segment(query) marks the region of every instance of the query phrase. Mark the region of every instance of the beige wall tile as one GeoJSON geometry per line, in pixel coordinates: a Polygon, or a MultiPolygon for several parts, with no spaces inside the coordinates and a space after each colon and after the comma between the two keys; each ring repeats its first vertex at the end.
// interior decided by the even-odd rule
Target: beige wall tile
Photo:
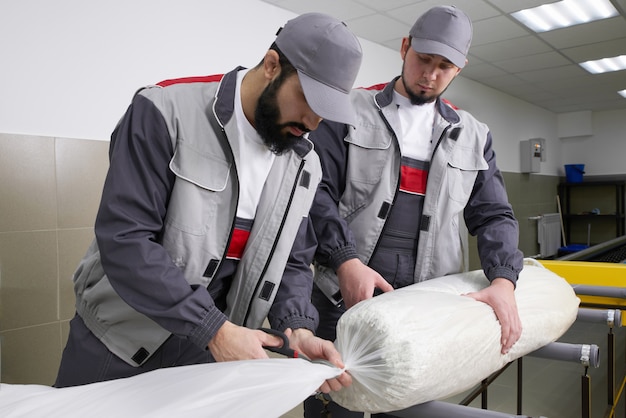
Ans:
{"type": "Polygon", "coordinates": [[[75,297],[72,278],[73,274],[76,269],[79,262],[86,252],[89,245],[94,237],[93,228],[84,228],[80,229],[58,230],[59,264],[59,311],[61,320],[69,320],[74,316],[75,310],[75,297]]]}
{"type": "Polygon", "coordinates": [[[0,214],[0,232],[51,229],[56,228],[57,216],[54,157],[54,142],[51,138],[34,136],[7,134],[0,134],[0,214]]]}
{"type": "Polygon", "coordinates": [[[0,378],[3,383],[18,384],[37,384],[52,385],[56,379],[62,351],[60,340],[61,326],[57,321],[56,323],[25,328],[0,333],[1,353],[1,371],[0,378]]]}
{"type": "Polygon", "coordinates": [[[58,321],[58,290],[57,235],[56,231],[0,233],[0,331],[4,331],[29,326],[58,321]]]}
{"type": "Polygon", "coordinates": [[[60,228],[92,227],[95,219],[108,166],[108,154],[109,142],[58,138],[56,142],[56,167],[58,198],[58,224],[60,228]]]}

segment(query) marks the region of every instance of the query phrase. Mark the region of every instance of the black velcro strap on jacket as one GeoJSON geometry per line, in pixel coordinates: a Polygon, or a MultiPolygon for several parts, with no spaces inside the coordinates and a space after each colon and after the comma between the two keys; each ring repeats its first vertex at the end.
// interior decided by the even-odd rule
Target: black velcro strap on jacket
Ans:
{"type": "Polygon", "coordinates": [[[461,130],[461,128],[460,127],[457,127],[453,128],[449,135],[449,138],[455,141],[457,140],[460,134],[461,130]]]}
{"type": "Polygon", "coordinates": [[[388,216],[390,209],[391,204],[387,202],[383,202],[377,216],[381,219],[386,219],[387,215],[388,216]]]}
{"type": "Polygon", "coordinates": [[[307,171],[303,171],[300,180],[300,186],[304,187],[304,188],[308,189],[310,185],[311,174],[307,171]]]}
{"type": "Polygon", "coordinates": [[[271,282],[265,281],[263,284],[263,286],[259,295],[259,298],[267,301],[269,300],[273,290],[275,286],[275,284],[271,282]]]}
{"type": "Polygon", "coordinates": [[[145,348],[141,347],[131,358],[133,361],[139,365],[141,365],[143,362],[149,355],[150,354],[145,348]]]}
{"type": "Polygon", "coordinates": [[[219,260],[215,259],[211,259],[203,275],[205,277],[212,277],[214,274],[219,263],[219,260]]]}
{"type": "Polygon", "coordinates": [[[429,229],[431,217],[427,215],[422,215],[420,225],[420,231],[426,231],[426,233],[429,229]]]}

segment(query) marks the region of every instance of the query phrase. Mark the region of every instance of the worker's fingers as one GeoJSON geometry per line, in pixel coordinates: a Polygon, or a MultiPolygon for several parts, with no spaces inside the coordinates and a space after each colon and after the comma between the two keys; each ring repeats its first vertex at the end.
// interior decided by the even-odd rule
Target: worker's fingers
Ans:
{"type": "Polygon", "coordinates": [[[521,336],[522,332],[522,328],[521,321],[519,317],[515,311],[509,319],[507,325],[506,336],[503,330],[503,335],[501,343],[502,345],[502,352],[503,354],[507,353],[518,340],[521,336]]]}
{"type": "Polygon", "coordinates": [[[329,393],[332,391],[340,391],[343,387],[347,387],[351,385],[352,381],[351,377],[348,373],[344,372],[339,376],[335,378],[326,380],[318,390],[324,393],[329,393]]]}
{"type": "Polygon", "coordinates": [[[275,347],[279,347],[283,345],[283,340],[279,337],[268,333],[261,330],[254,330],[257,334],[262,346],[275,347]]]}
{"type": "Polygon", "coordinates": [[[392,291],[394,290],[393,286],[383,278],[381,275],[377,281],[376,280],[375,286],[383,292],[387,292],[392,291]]]}

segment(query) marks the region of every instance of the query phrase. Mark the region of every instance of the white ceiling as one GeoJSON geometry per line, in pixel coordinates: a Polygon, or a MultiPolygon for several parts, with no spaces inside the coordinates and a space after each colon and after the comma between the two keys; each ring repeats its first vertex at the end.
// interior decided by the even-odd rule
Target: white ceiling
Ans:
{"type": "MultiPolygon", "coordinates": [[[[510,13],[523,9],[553,2],[549,0],[448,0],[453,4],[465,11],[473,21],[474,29],[473,41],[469,53],[469,63],[462,71],[463,76],[554,112],[559,113],[588,110],[626,109],[626,98],[622,98],[616,91],[626,89],[626,71],[592,75],[580,67],[578,62],[626,54],[626,0],[610,0],[621,14],[617,17],[538,34],[531,31],[511,17],[510,13]]],[[[399,50],[401,38],[407,35],[416,18],[430,7],[447,3],[433,0],[262,0],[298,14],[314,11],[327,13],[345,21],[357,36],[394,49],[399,50]]]]}

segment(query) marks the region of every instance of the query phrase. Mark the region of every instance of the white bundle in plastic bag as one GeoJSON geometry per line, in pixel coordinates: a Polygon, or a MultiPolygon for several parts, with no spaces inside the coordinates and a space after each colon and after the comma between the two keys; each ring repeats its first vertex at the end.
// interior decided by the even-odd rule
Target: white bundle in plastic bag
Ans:
{"type": "Polygon", "coordinates": [[[533,260],[527,259],[518,281],[515,295],[523,330],[520,338],[507,354],[501,354],[500,325],[491,307],[462,294],[484,289],[489,283],[481,270],[448,276],[423,282],[390,292],[362,302],[349,309],[341,318],[338,325],[336,344],[353,379],[353,385],[331,394],[334,401],[351,410],[371,412],[386,412],[403,409],[428,401],[452,396],[470,388],[511,361],[558,339],[576,319],[579,302],[571,286],[563,279],[533,260]]]}
{"type": "Polygon", "coordinates": [[[249,360],[176,367],[161,369],[128,378],[58,389],[41,385],[20,385],[0,384],[0,418],[32,418],[105,417],[128,418],[147,417],[154,418],[189,417],[231,417],[276,418],[292,409],[313,393],[325,380],[339,375],[342,371],[324,364],[312,363],[302,359],[273,358],[264,360],[249,360]]]}

